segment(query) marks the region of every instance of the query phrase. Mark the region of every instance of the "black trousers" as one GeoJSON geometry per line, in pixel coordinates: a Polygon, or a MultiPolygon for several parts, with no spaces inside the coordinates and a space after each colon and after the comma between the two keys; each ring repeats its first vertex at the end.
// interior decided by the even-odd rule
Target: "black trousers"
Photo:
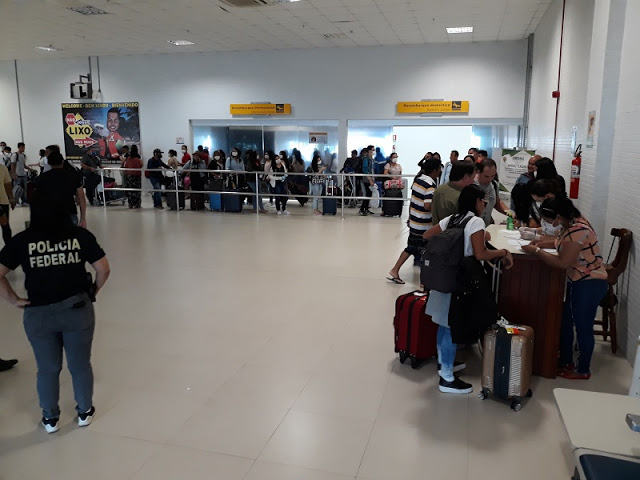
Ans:
{"type": "MultiPolygon", "coordinates": [[[[366,183],[368,182],[362,181],[361,184],[362,184],[363,192],[363,196],[370,197],[371,197],[372,192],[371,190],[371,186],[366,183]]],[[[369,207],[370,201],[368,197],[366,200],[363,200],[360,211],[365,211],[369,210],[369,207]]]]}
{"type": "Polygon", "coordinates": [[[87,198],[90,203],[94,203],[95,197],[95,192],[98,185],[100,184],[101,180],[100,176],[92,172],[87,172],[89,173],[85,173],[85,187],[87,198]]]}

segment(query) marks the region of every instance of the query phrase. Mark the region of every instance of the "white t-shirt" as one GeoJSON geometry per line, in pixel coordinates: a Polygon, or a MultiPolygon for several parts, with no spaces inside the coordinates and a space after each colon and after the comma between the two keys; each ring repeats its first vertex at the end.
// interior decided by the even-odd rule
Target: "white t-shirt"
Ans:
{"type": "MultiPolygon", "coordinates": [[[[485,230],[485,222],[481,217],[475,216],[473,212],[468,212],[465,218],[470,217],[474,217],[469,220],[464,229],[464,254],[466,258],[474,255],[471,237],[476,232],[485,230]]],[[[445,218],[438,223],[443,232],[446,230],[449,222],[453,215],[445,218]]]]}

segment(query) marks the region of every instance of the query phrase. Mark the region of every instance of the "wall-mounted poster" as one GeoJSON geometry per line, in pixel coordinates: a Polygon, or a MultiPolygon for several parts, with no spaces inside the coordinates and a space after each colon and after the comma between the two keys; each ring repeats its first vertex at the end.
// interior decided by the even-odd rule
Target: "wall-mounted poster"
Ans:
{"type": "Polygon", "coordinates": [[[328,133],[326,132],[310,132],[309,135],[309,143],[312,144],[326,144],[328,141],[328,133]]]}
{"type": "Polygon", "coordinates": [[[498,173],[501,186],[510,192],[512,190],[521,174],[526,173],[527,171],[529,159],[535,154],[535,150],[523,150],[503,149],[502,152],[501,159],[498,166],[498,173]]]}
{"type": "Polygon", "coordinates": [[[98,155],[103,158],[104,163],[119,164],[122,148],[126,145],[140,144],[139,106],[138,102],[127,102],[123,103],[96,103],[62,104],[62,114],[66,157],[70,160],[79,160],[85,155],[88,148],[96,144],[99,149],[98,155]]]}
{"type": "Polygon", "coordinates": [[[586,148],[593,148],[595,129],[596,115],[596,111],[591,111],[588,116],[587,139],[586,144],[586,148]]]}

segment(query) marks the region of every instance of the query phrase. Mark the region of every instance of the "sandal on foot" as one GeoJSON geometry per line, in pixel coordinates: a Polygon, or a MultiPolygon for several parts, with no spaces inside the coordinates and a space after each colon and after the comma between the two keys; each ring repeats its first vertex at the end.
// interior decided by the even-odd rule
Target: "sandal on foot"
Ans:
{"type": "Polygon", "coordinates": [[[404,285],[405,283],[403,280],[398,277],[387,277],[388,280],[391,281],[396,284],[400,285],[404,285]]]}

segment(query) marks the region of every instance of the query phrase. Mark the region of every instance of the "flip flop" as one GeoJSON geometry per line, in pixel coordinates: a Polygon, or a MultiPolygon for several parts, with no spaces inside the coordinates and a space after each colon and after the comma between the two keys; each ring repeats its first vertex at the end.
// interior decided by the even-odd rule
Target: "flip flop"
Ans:
{"type": "Polygon", "coordinates": [[[387,280],[391,281],[396,284],[400,285],[404,285],[405,283],[403,280],[398,277],[387,277],[387,280]]]}

